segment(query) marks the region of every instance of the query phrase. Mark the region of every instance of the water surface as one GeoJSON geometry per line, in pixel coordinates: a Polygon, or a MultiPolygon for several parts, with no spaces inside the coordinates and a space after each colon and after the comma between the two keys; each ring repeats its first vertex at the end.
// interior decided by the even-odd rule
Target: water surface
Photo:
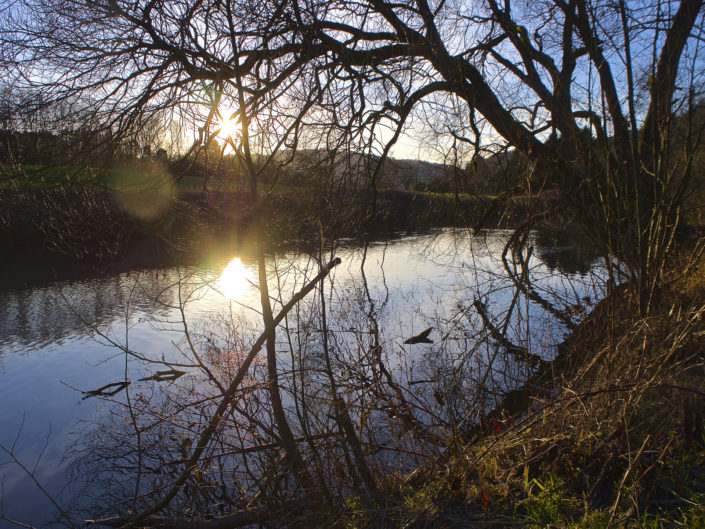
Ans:
{"type": "MultiPolygon", "coordinates": [[[[24,286],[5,287],[0,293],[0,441],[6,452],[0,454],[4,516],[38,525],[52,519],[57,510],[28,473],[62,506],[69,504],[78,486],[67,486],[75,446],[114,404],[95,398],[85,398],[84,392],[127,379],[136,395],[152,386],[169,387],[169,381],[144,380],[163,368],[146,360],[162,360],[187,367],[194,362],[188,339],[204,355],[225,335],[235,333],[244,344],[262,332],[256,269],[253,257],[241,252],[221,250],[221,259],[206,258],[198,265],[130,269],[118,274],[37,282],[24,286]],[[8,451],[27,469],[21,470],[8,451]]],[[[474,341],[483,328],[472,301],[482,300],[495,322],[505,324],[508,336],[531,353],[549,360],[567,331],[561,323],[521,295],[507,277],[501,257],[511,233],[495,229],[473,236],[466,231],[448,229],[423,234],[407,235],[368,245],[345,241],[332,252],[342,260],[325,285],[331,339],[339,351],[351,350],[368,339],[371,313],[379,326],[385,364],[422,404],[436,385],[462,361],[464,390],[458,396],[458,411],[474,372],[490,364],[505,378],[495,380],[497,387],[511,387],[530,372],[530,366],[497,355],[491,343],[475,349],[474,341]],[[432,326],[432,344],[404,345],[404,340],[432,326]],[[510,304],[513,308],[510,318],[503,319],[510,304]]],[[[537,290],[577,321],[601,295],[598,261],[577,259],[575,247],[554,245],[534,234],[529,273],[537,290]]],[[[317,258],[293,251],[268,257],[269,281],[275,311],[319,271],[317,258]]],[[[283,369],[291,363],[285,353],[291,354],[291,334],[278,333],[283,369]]],[[[314,325],[304,315],[307,307],[314,307],[314,295],[302,303],[300,316],[292,317],[289,326],[314,325]]],[[[111,397],[117,404],[126,399],[125,391],[111,397]]],[[[198,370],[182,367],[189,375],[198,370]]]]}

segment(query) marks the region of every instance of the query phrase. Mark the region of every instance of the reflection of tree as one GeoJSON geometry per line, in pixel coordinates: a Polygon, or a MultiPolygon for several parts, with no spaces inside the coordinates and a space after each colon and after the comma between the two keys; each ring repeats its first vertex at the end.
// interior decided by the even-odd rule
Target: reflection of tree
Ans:
{"type": "MultiPolygon", "coordinates": [[[[277,370],[285,413],[294,439],[321,495],[316,499],[331,509],[357,496],[366,508],[374,506],[389,484],[382,477],[434,463],[461,440],[478,433],[478,425],[507,392],[520,386],[533,373],[535,354],[550,360],[551,354],[528,329],[538,317],[523,289],[507,278],[501,256],[513,238],[511,232],[491,232],[470,238],[466,232],[442,231],[433,236],[407,237],[391,243],[350,244],[343,250],[332,242],[323,255],[271,254],[267,268],[275,314],[290,309],[277,320],[277,370]],[[408,280],[424,272],[424,262],[432,262],[455,278],[432,296],[414,279],[401,289],[392,277],[401,272],[408,280]],[[341,255],[350,269],[347,276],[335,266],[336,277],[314,277],[331,254],[341,255]],[[433,325],[432,344],[403,344],[405,338],[433,325]],[[482,303],[482,314],[473,303],[475,297],[482,303]]],[[[164,517],[236,515],[247,520],[288,520],[306,494],[285,458],[267,389],[268,371],[257,353],[265,340],[252,317],[242,319],[234,312],[203,318],[197,307],[217,274],[184,267],[158,272],[135,271],[107,281],[98,299],[116,312],[92,331],[101,342],[111,339],[125,357],[125,372],[110,381],[131,383],[107,401],[97,419],[76,442],[71,453],[76,481],[87,481],[81,494],[84,516],[92,518],[142,510],[160,504],[171,489],[176,491],[159,514],[164,517]],[[165,330],[157,346],[142,352],[133,324],[144,317],[155,330],[165,330]],[[175,379],[156,375],[171,369],[187,373],[175,379]],[[215,424],[203,445],[199,434],[215,424]],[[174,341],[165,359],[161,355],[170,339],[174,341]],[[204,446],[196,458],[191,454],[199,446],[204,446]]],[[[562,309],[568,302],[551,295],[553,277],[525,247],[523,254],[508,250],[505,259],[515,275],[562,309]]],[[[67,299],[82,299],[80,287],[74,296],[65,288],[67,299]]],[[[101,383],[81,385],[82,390],[95,390],[101,383]]],[[[86,290],[95,284],[91,279],[83,284],[86,290]]]]}
{"type": "Polygon", "coordinates": [[[586,275],[590,270],[593,263],[599,256],[596,248],[587,241],[585,237],[581,237],[562,231],[543,229],[536,232],[537,255],[550,270],[558,270],[562,273],[586,275]]]}
{"type": "MultiPolygon", "coordinates": [[[[466,299],[453,313],[434,315],[433,343],[405,345],[392,329],[398,307],[425,296],[399,297],[386,283],[384,244],[348,250],[359,255],[361,270],[345,281],[311,277],[321,259],[274,257],[268,272],[282,298],[273,306],[286,305],[291,309],[278,319],[278,373],[283,403],[292,435],[322,495],[316,500],[330,507],[344,503],[353,491],[367,507],[373,506],[386,486],[382,477],[434,461],[462,438],[477,433],[476,426],[506,393],[520,386],[533,371],[533,358],[538,346],[526,334],[528,315],[520,310],[527,296],[495,271],[499,260],[477,237],[473,254],[496,280],[482,280],[482,313],[467,302],[467,279],[460,274],[458,300],[466,299]],[[285,302],[289,290],[299,293],[294,304],[285,302]],[[301,298],[307,287],[312,296],[301,298]]],[[[170,311],[155,319],[182,330],[176,345],[187,374],[171,381],[147,376],[177,362],[155,356],[160,365],[150,364],[130,350],[129,325],[125,335],[126,375],[132,372],[130,388],[107,402],[95,425],[77,439],[72,452],[75,480],[85,482],[81,494],[85,515],[92,518],[148,509],[174,491],[159,515],[173,520],[188,516],[236,516],[228,522],[286,520],[300,509],[299,500],[306,494],[282,454],[283,445],[271,409],[267,365],[255,355],[266,339],[257,333],[253,322],[229,314],[197,324],[188,320],[188,308],[205,284],[195,276],[174,273],[168,276],[180,280],[165,299],[157,296],[168,283],[154,282],[152,303],[170,305],[170,311]]],[[[435,237],[433,259],[446,259],[441,250],[459,252],[467,240],[455,234],[435,237]]],[[[486,242],[495,252],[507,245],[508,234],[486,242]]],[[[143,308],[134,288],[127,317],[143,308]]],[[[423,250],[407,242],[412,251],[423,250]]],[[[532,267],[528,273],[542,273],[532,267]]]]}
{"type": "Polygon", "coordinates": [[[131,299],[131,305],[140,312],[158,314],[165,311],[154,305],[150,292],[163,291],[165,297],[174,296],[173,290],[168,289],[176,282],[171,273],[149,271],[151,272],[132,272],[93,280],[62,282],[28,288],[23,290],[10,290],[0,291],[0,335],[5,343],[20,347],[31,345],[40,347],[85,332],[87,324],[97,327],[107,327],[123,317],[126,304],[135,283],[139,284],[138,294],[131,299]]]}
{"type": "MultiPolygon", "coordinates": [[[[198,434],[198,428],[214,411],[218,393],[212,382],[197,375],[188,375],[172,385],[143,384],[131,393],[131,406],[118,402],[106,413],[100,415],[99,423],[73,446],[77,463],[73,469],[78,480],[85,483],[84,498],[91,517],[96,515],[96,506],[105,506],[107,515],[116,504],[135,509],[158,500],[160,492],[181,476],[181,464],[189,453],[193,437],[198,434]],[[135,416],[134,429],[130,414],[135,416]],[[135,436],[135,427],[139,432],[139,437],[135,436]]],[[[212,505],[237,505],[239,496],[246,499],[264,476],[272,476],[281,473],[276,468],[276,460],[269,460],[264,449],[258,450],[257,446],[273,442],[270,419],[262,404],[263,385],[254,381],[264,377],[261,366],[254,369],[252,380],[245,381],[227,421],[219,429],[218,438],[200,458],[192,474],[172,503],[173,512],[212,512],[212,505]],[[239,456],[240,452],[249,454],[245,464],[239,456]]],[[[231,360],[222,364],[224,370],[218,374],[221,380],[227,380],[228,365],[238,361],[234,351],[231,360]]],[[[275,441],[269,448],[278,447],[275,441]]]]}

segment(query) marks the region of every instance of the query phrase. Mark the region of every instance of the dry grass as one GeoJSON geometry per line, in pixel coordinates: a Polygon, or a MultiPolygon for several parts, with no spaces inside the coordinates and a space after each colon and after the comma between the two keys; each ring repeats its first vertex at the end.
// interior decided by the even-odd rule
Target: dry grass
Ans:
{"type": "MultiPolygon", "coordinates": [[[[380,525],[418,527],[479,527],[524,525],[549,527],[705,527],[705,437],[702,430],[705,413],[705,258],[682,252],[664,278],[665,286],[659,293],[654,312],[646,319],[639,318],[634,292],[624,287],[598,306],[562,347],[561,357],[533,382],[545,390],[527,394],[528,407],[504,422],[504,431],[486,433],[447,459],[440,467],[419,470],[415,475],[390,480],[390,495],[396,499],[395,507],[381,509],[380,525]]],[[[375,523],[375,516],[366,518],[366,523],[375,523]]]]}

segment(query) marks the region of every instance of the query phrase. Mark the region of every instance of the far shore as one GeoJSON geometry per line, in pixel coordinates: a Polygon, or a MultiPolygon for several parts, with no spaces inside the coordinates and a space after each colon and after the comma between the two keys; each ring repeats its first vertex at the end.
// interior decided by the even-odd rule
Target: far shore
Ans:
{"type": "MultiPolygon", "coordinates": [[[[153,253],[176,254],[191,251],[206,239],[216,237],[245,239],[252,219],[252,207],[248,193],[241,191],[223,191],[175,190],[165,196],[162,191],[144,190],[131,193],[84,187],[70,188],[54,187],[50,188],[32,188],[21,191],[10,189],[0,190],[0,244],[9,253],[61,254],[72,260],[104,265],[120,259],[135,245],[151,244],[153,253]]],[[[277,191],[265,196],[260,205],[265,211],[270,246],[278,247],[293,243],[300,247],[308,242],[314,248],[319,247],[321,234],[328,240],[350,237],[379,237],[393,232],[416,231],[439,227],[510,227],[520,224],[533,211],[552,210],[556,199],[548,194],[535,197],[516,197],[506,200],[493,197],[390,190],[382,190],[375,193],[364,191],[337,195],[309,189],[277,191]]]]}

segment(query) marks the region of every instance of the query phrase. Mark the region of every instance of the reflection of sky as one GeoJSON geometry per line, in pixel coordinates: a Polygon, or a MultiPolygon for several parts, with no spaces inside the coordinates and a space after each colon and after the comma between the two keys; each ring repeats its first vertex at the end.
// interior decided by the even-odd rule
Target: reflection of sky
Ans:
{"type": "MultiPolygon", "coordinates": [[[[55,283],[30,289],[0,292],[0,344],[2,350],[29,351],[78,339],[86,332],[83,324],[106,326],[123,319],[127,308],[135,320],[146,317],[173,322],[175,309],[184,302],[188,307],[187,314],[196,319],[219,313],[233,305],[255,320],[259,301],[255,264],[238,256],[203,269],[185,268],[135,271],[101,279],[55,283]]],[[[506,232],[494,232],[471,238],[462,232],[455,235],[448,233],[400,238],[389,244],[376,243],[369,248],[365,257],[365,271],[371,290],[380,300],[390,294],[389,306],[405,315],[399,323],[406,330],[413,331],[413,319],[438,315],[440,305],[447,311],[472,302],[473,298],[507,284],[500,257],[507,236],[506,232]]],[[[317,264],[310,258],[287,253],[270,260],[270,294],[275,295],[281,290],[281,298],[274,302],[275,311],[317,271],[317,264]]],[[[343,262],[333,273],[337,286],[348,288],[361,284],[360,267],[363,257],[362,249],[352,247],[337,251],[343,262]]],[[[533,273],[543,288],[567,290],[566,277],[551,271],[534,259],[533,273]]]]}
{"type": "MultiPolygon", "coordinates": [[[[101,279],[56,283],[28,289],[0,292],[0,444],[11,444],[26,414],[17,455],[32,465],[51,427],[48,447],[39,471],[50,490],[59,490],[65,481],[60,460],[69,432],[82,429],[76,420],[88,418],[94,410],[94,400],[81,401],[81,395],[67,386],[88,390],[124,378],[126,356],[109,342],[125,345],[148,357],[165,358],[184,363],[191,362],[183,341],[182,306],[190,329],[197,333],[214,325],[218,318],[246,321],[251,329],[261,329],[256,264],[240,255],[206,267],[177,267],[160,270],[139,270],[101,279]],[[95,327],[88,332],[84,323],[95,327]]],[[[444,334],[443,354],[451,358],[463,352],[462,329],[453,331],[455,325],[477,326],[467,311],[475,297],[485,299],[493,316],[499,318],[508,306],[513,293],[504,274],[501,256],[509,232],[495,231],[469,237],[468,232],[441,231],[433,235],[406,236],[386,243],[373,243],[366,252],[352,244],[335,252],[343,260],[327,281],[331,330],[341,332],[336,345],[355,347],[350,329],[365,330],[370,323],[361,314],[362,262],[382,331],[382,342],[393,355],[388,360],[391,366],[401,370],[405,360],[433,353],[444,334]],[[432,326],[434,346],[403,346],[403,339],[432,326]]],[[[268,259],[269,285],[275,313],[318,272],[318,264],[310,257],[289,253],[268,259]]],[[[539,353],[550,354],[550,346],[561,340],[563,330],[532,303],[522,302],[510,330],[517,342],[528,343],[539,353]],[[528,318],[533,322],[529,330],[519,322],[528,318]]],[[[7,513],[31,521],[37,497],[27,479],[14,468],[2,467],[6,475],[7,513]]],[[[589,293],[589,287],[552,271],[534,257],[532,274],[543,293],[554,291],[569,298],[572,303],[589,293]]],[[[127,372],[135,382],[153,367],[132,362],[127,372]]],[[[411,380],[416,373],[411,368],[404,377],[411,380]]],[[[311,295],[302,305],[313,303],[311,295]]]]}

